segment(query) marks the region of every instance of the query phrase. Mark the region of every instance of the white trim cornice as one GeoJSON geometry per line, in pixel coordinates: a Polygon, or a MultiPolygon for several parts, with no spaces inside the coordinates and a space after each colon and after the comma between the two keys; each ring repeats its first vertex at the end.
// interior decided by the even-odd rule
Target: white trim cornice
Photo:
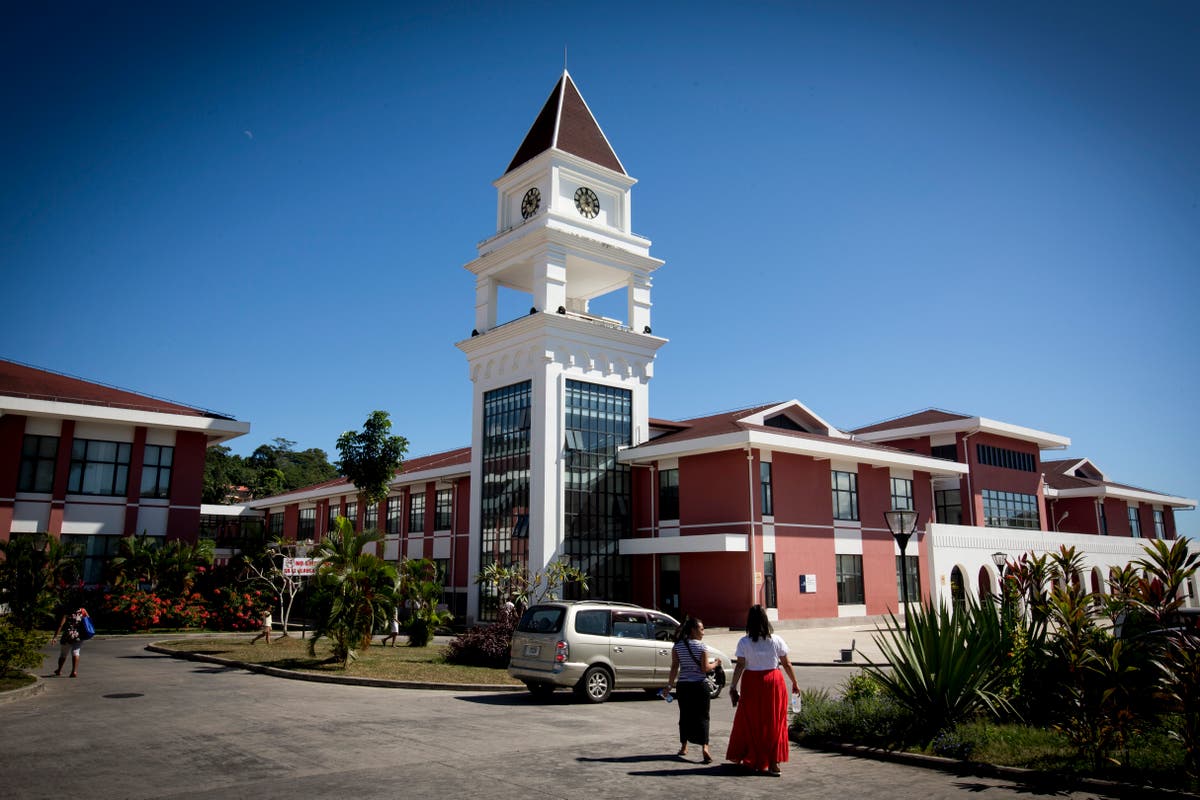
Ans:
{"type": "Polygon", "coordinates": [[[1188,498],[1165,495],[1143,490],[1112,486],[1096,486],[1065,489],[1046,488],[1046,496],[1051,499],[1063,499],[1085,497],[1091,497],[1101,499],[1110,497],[1115,499],[1168,506],[1183,510],[1195,509],[1198,500],[1188,498]]]}
{"type": "Polygon", "coordinates": [[[981,417],[966,418],[935,423],[852,434],[856,439],[873,442],[884,442],[897,439],[914,438],[934,435],[940,433],[965,433],[984,432],[1030,442],[1038,445],[1040,449],[1065,449],[1072,443],[1069,437],[1059,435],[981,417]]]}
{"type": "Polygon", "coordinates": [[[621,450],[617,458],[623,463],[644,463],[670,457],[675,458],[703,453],[756,447],[825,459],[839,458],[881,467],[904,467],[926,472],[938,476],[953,476],[967,474],[970,469],[967,465],[926,456],[898,451],[892,452],[857,445],[850,441],[824,441],[778,434],[757,430],[745,430],[657,445],[650,443],[621,450]]]}
{"type": "Polygon", "coordinates": [[[80,403],[40,400],[0,395],[0,414],[16,414],[28,416],[97,421],[167,429],[198,431],[204,432],[209,438],[209,444],[218,444],[248,433],[251,427],[248,422],[204,416],[147,411],[80,403]]]}

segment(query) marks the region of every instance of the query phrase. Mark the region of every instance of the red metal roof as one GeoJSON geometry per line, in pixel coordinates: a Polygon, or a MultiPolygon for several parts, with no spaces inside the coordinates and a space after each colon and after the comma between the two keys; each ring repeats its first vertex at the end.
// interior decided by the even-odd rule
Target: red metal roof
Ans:
{"type": "Polygon", "coordinates": [[[141,411],[223,419],[234,419],[226,415],[153,397],[7,360],[0,360],[0,395],[27,399],[80,404],[141,411]]]}
{"type": "Polygon", "coordinates": [[[850,433],[864,433],[921,426],[959,420],[972,419],[968,416],[931,408],[922,411],[851,430],[850,433]]]}
{"type": "Polygon", "coordinates": [[[569,75],[564,71],[506,170],[506,174],[549,149],[556,148],[625,175],[624,169],[569,75]]]}
{"type": "MultiPolygon", "coordinates": [[[[398,477],[428,470],[459,466],[469,469],[471,458],[471,447],[464,447],[448,451],[405,459],[400,470],[394,474],[398,477]]],[[[284,497],[299,493],[303,493],[344,486],[347,492],[355,491],[354,486],[344,477],[340,476],[326,481],[287,491],[273,497],[284,497]]],[[[269,497],[255,500],[255,504],[272,498],[269,497]]]]}

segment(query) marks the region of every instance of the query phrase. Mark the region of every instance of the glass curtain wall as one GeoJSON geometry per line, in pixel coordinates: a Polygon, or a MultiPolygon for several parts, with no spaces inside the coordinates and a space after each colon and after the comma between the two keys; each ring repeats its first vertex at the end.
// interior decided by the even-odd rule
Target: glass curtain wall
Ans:
{"type": "MultiPolygon", "coordinates": [[[[532,397],[532,383],[527,381],[485,393],[483,415],[481,541],[480,566],[482,570],[490,564],[528,566],[528,524],[530,489],[530,416],[532,397]]],[[[496,619],[497,597],[485,590],[481,595],[480,618],[486,620],[496,619]]]]}
{"type": "MultiPolygon", "coordinates": [[[[632,599],[631,558],[617,554],[619,539],[632,535],[630,466],[617,462],[617,448],[631,444],[632,426],[632,399],[630,390],[570,380],[566,383],[565,414],[566,438],[563,463],[565,492],[564,549],[571,563],[587,573],[590,597],[621,601],[632,599]]],[[[579,591],[576,587],[566,587],[566,595],[579,591]]]]}

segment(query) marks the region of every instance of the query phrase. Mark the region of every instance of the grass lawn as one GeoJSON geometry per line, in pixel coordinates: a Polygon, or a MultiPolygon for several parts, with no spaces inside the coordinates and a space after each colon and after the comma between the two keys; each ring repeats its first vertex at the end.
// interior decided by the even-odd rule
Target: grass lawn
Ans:
{"type": "Polygon", "coordinates": [[[456,684],[522,685],[503,670],[446,663],[441,655],[445,645],[434,645],[418,648],[405,645],[383,647],[375,644],[359,653],[344,671],[339,664],[327,661],[330,650],[325,640],[319,641],[315,657],[308,654],[309,640],[294,635],[285,638],[273,636],[271,644],[249,644],[249,638],[187,639],[159,642],[159,646],[178,651],[206,654],[232,660],[306,672],[357,677],[456,684]]]}

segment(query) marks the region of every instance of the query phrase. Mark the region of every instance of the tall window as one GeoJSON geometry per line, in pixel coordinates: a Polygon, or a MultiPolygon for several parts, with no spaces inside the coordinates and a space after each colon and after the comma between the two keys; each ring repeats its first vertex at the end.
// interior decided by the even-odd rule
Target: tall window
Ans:
{"type": "MultiPolygon", "coordinates": [[[[572,565],[585,569],[589,575],[589,596],[621,601],[632,600],[632,559],[619,554],[618,542],[632,534],[631,495],[631,468],[617,460],[618,449],[632,442],[632,393],[626,389],[567,379],[565,389],[565,431],[583,446],[564,460],[562,476],[564,487],[563,549],[572,565]]],[[[567,597],[580,593],[580,587],[567,586],[567,597]]]]}
{"type": "Polygon", "coordinates": [[[453,489],[442,489],[436,491],[435,498],[435,513],[434,530],[448,530],[452,527],[453,505],[453,489]]]}
{"type": "MultiPolygon", "coordinates": [[[[920,588],[919,561],[917,556],[905,555],[904,560],[908,585],[907,595],[910,603],[920,603],[920,588]]],[[[896,555],[896,570],[897,600],[903,602],[901,556],[896,555]]]]}
{"type": "Polygon", "coordinates": [[[836,564],[837,596],[839,605],[856,605],[863,604],[865,600],[861,555],[836,555],[836,564]]]}
{"type": "Polygon", "coordinates": [[[131,447],[129,443],[76,439],[72,444],[72,458],[67,492],[78,494],[121,496],[126,495],[131,447]]]}
{"type": "Polygon", "coordinates": [[[169,498],[170,491],[173,457],[173,447],[168,446],[146,445],[144,457],[140,493],[143,498],[169,498]]]}
{"type": "Polygon", "coordinates": [[[18,491],[29,492],[49,493],[53,491],[53,486],[59,441],[58,437],[26,434],[23,442],[18,487],[18,491]]]}
{"type": "Polygon", "coordinates": [[[1132,538],[1141,538],[1140,520],[1138,512],[1138,507],[1134,506],[1129,506],[1127,510],[1130,530],[1132,538]]]}
{"type": "Polygon", "coordinates": [[[1165,539],[1165,525],[1164,512],[1160,510],[1154,510],[1153,515],[1153,519],[1155,538],[1158,539],[1165,539]]]}
{"type": "Polygon", "coordinates": [[[340,513],[340,503],[335,500],[331,500],[328,507],[327,516],[327,522],[326,531],[332,531],[335,527],[336,520],[340,513]]]}
{"type": "Polygon", "coordinates": [[[891,480],[891,508],[912,510],[914,507],[913,492],[913,485],[912,480],[892,477],[891,480]]]}
{"type": "Polygon", "coordinates": [[[763,569],[764,603],[765,607],[777,607],[777,592],[775,558],[775,553],[763,553],[763,569]]]}
{"type": "Polygon", "coordinates": [[[297,539],[301,540],[314,538],[315,532],[316,509],[314,508],[303,508],[299,509],[297,539]]]}
{"type": "Polygon", "coordinates": [[[403,502],[403,496],[392,496],[387,499],[386,518],[386,533],[390,535],[396,535],[400,533],[403,502]]]}
{"type": "MultiPolygon", "coordinates": [[[[527,552],[527,539],[516,535],[517,522],[523,517],[527,520],[530,498],[530,415],[532,391],[532,382],[526,381],[484,393],[483,402],[482,462],[480,536],[480,568],[493,564],[524,566],[527,552]]],[[[483,595],[481,599],[480,617],[484,619],[496,619],[495,596],[483,595]]]]}
{"type": "Polygon", "coordinates": [[[1100,535],[1109,535],[1106,512],[1103,500],[1098,502],[1100,529],[1100,535]]]}
{"type": "Polygon", "coordinates": [[[773,499],[772,466],[771,462],[760,461],[761,514],[765,516],[769,516],[773,515],[773,499]]]}
{"type": "Polygon", "coordinates": [[[352,529],[356,531],[360,530],[358,524],[358,506],[357,502],[350,502],[346,504],[346,511],[345,515],[352,525],[352,529]]]}
{"type": "Polygon", "coordinates": [[[936,519],[937,523],[958,525],[962,524],[962,513],[959,489],[935,490],[935,507],[936,519]]]}
{"type": "Polygon", "coordinates": [[[679,520],[679,480],[678,469],[659,470],[659,520],[679,520]]]}
{"type": "Polygon", "coordinates": [[[278,538],[282,536],[284,527],[284,514],[280,512],[269,514],[268,528],[272,538],[278,538]]]}
{"type": "Polygon", "coordinates": [[[368,502],[364,509],[364,517],[363,530],[376,530],[378,527],[378,505],[375,503],[368,502]]]}
{"type": "Polygon", "coordinates": [[[410,495],[409,519],[408,532],[410,534],[423,535],[425,528],[425,517],[426,497],[423,492],[416,492],[410,495]]]}
{"type": "Polygon", "coordinates": [[[991,527],[1002,527],[1040,529],[1040,520],[1036,495],[989,490],[982,490],[985,524],[991,527]]]}
{"type": "Polygon", "coordinates": [[[857,492],[857,474],[849,472],[831,471],[833,504],[833,517],[837,520],[859,520],[859,515],[857,492]]]}

